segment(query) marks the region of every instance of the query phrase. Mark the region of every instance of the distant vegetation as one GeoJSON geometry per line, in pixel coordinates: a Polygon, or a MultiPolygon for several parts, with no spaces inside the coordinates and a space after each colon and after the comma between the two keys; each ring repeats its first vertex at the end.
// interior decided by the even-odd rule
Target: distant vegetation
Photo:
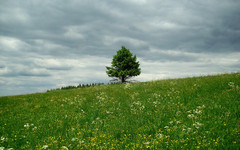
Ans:
{"type": "Polygon", "coordinates": [[[81,88],[92,87],[102,85],[104,85],[104,83],[92,83],[90,84],[80,84],[76,86],[71,85],[62,87],[61,88],[53,89],[46,91],[49,92],[55,90],[63,90],[70,89],[81,88]]]}
{"type": "Polygon", "coordinates": [[[240,149],[240,73],[220,75],[179,79],[164,80],[139,83],[130,83],[122,84],[93,86],[85,88],[76,88],[68,90],[55,90],[44,93],[16,96],[0,97],[0,149],[52,149],[50,150],[69,149],[240,149]]]}
{"type": "Polygon", "coordinates": [[[64,86],[60,88],[52,89],[46,91],[48,92],[58,90],[66,90],[73,89],[82,88],[93,87],[102,85],[106,85],[121,84],[118,82],[111,82],[109,83],[96,83],[84,84],[80,84],[76,86],[72,85],[66,86],[64,86]]]}

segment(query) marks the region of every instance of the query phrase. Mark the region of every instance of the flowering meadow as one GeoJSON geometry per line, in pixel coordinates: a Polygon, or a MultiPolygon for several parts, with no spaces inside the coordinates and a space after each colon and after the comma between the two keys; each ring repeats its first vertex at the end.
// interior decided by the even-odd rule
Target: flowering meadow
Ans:
{"type": "Polygon", "coordinates": [[[109,85],[103,85],[85,88],[66,90],[55,90],[50,92],[16,96],[0,97],[0,150],[5,150],[34,149],[38,150],[47,149],[65,150],[76,149],[181,149],[240,149],[240,73],[234,73],[211,76],[207,76],[179,79],[174,79],[136,83],[132,83],[109,85]]]}

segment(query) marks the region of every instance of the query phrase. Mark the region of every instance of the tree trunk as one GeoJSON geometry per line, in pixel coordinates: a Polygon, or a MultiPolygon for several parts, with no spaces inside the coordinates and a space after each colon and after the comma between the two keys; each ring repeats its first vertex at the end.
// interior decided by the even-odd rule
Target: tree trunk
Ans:
{"type": "Polygon", "coordinates": [[[123,75],[121,78],[121,82],[124,83],[125,81],[125,77],[123,75]]]}

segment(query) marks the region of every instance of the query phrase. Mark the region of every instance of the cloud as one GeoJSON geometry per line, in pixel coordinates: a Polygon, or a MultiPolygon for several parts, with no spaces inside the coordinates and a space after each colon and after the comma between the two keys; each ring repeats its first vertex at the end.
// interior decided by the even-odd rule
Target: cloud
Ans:
{"type": "Polygon", "coordinates": [[[112,57],[116,52],[123,45],[130,49],[137,57],[140,61],[142,70],[142,74],[136,78],[140,81],[151,80],[155,78],[163,78],[184,76],[191,75],[197,75],[204,73],[208,74],[212,72],[239,71],[240,57],[239,58],[240,48],[240,1],[230,0],[219,3],[217,0],[207,1],[203,1],[199,0],[190,2],[185,0],[174,1],[144,0],[114,0],[110,1],[106,0],[98,1],[94,0],[70,1],[66,2],[61,0],[57,1],[38,0],[32,1],[9,0],[0,2],[0,77],[2,93],[0,95],[20,93],[24,93],[28,92],[29,86],[35,87],[30,92],[53,88],[60,85],[77,84],[81,82],[107,82],[109,79],[105,72],[105,66],[111,64],[112,57]],[[22,87],[19,91],[15,86],[22,87]]]}
{"type": "Polygon", "coordinates": [[[43,68],[37,68],[31,65],[28,66],[23,64],[8,64],[2,68],[0,68],[0,76],[2,77],[9,78],[14,77],[18,77],[19,75],[19,77],[23,76],[44,77],[52,75],[50,73],[50,72],[43,68]]]}

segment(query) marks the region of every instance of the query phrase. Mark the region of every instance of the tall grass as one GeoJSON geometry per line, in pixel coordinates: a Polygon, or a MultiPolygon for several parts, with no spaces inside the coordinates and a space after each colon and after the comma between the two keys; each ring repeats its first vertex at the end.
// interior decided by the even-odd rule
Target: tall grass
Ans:
{"type": "Polygon", "coordinates": [[[18,96],[0,97],[0,135],[1,139],[0,144],[1,149],[78,149],[208,149],[240,149],[240,73],[222,75],[155,81],[140,83],[131,83],[116,85],[102,85],[93,87],[60,91],[52,91],[45,93],[18,96]]]}

